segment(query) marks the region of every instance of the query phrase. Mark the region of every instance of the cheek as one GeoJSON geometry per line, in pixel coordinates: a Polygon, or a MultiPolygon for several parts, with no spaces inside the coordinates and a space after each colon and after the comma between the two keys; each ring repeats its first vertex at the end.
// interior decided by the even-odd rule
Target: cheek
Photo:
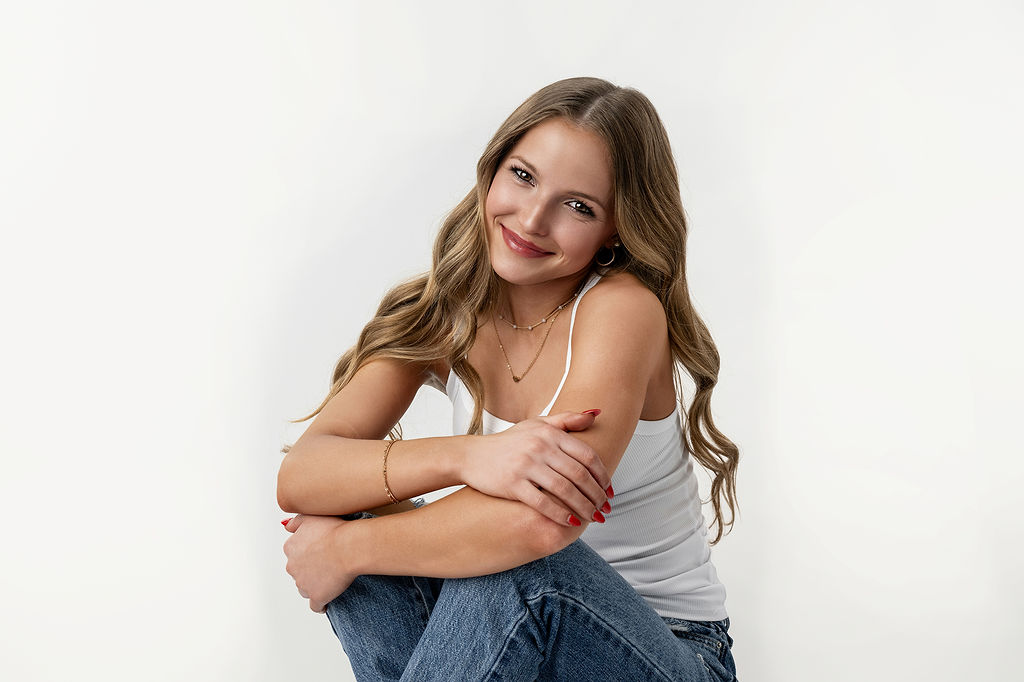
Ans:
{"type": "Polygon", "coordinates": [[[591,224],[581,226],[577,221],[573,223],[571,217],[567,222],[564,240],[565,247],[567,251],[571,250],[573,254],[582,257],[594,256],[607,239],[605,231],[599,226],[591,224]]]}
{"type": "Polygon", "coordinates": [[[497,181],[492,185],[487,195],[485,202],[485,214],[491,221],[496,216],[508,214],[513,212],[512,205],[513,205],[512,198],[507,188],[497,181]]]}
{"type": "Polygon", "coordinates": [[[501,197],[501,192],[492,186],[485,199],[484,208],[484,229],[485,237],[489,245],[493,247],[496,238],[495,231],[495,225],[497,217],[505,214],[501,197]]]}
{"type": "Polygon", "coordinates": [[[579,244],[577,252],[581,257],[590,260],[595,256],[600,247],[601,243],[592,239],[588,239],[579,244]]]}
{"type": "Polygon", "coordinates": [[[493,222],[496,208],[495,195],[492,189],[486,196],[484,207],[484,214],[485,220],[488,226],[493,222]]]}

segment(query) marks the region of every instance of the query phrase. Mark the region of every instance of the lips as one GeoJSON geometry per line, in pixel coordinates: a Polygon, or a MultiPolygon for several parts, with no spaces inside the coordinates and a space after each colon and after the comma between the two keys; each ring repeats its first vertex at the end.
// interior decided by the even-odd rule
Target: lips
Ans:
{"type": "Polygon", "coordinates": [[[505,242],[511,250],[525,257],[542,257],[550,254],[529,241],[523,239],[503,226],[501,226],[502,235],[505,242]]]}

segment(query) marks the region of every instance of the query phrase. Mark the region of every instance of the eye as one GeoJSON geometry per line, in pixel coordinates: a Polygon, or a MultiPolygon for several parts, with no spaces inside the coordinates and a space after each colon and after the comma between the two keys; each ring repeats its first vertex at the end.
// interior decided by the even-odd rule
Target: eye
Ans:
{"type": "MultiPolygon", "coordinates": [[[[588,217],[594,217],[595,213],[589,205],[580,200],[571,200],[566,204],[574,211],[588,217]]],[[[533,180],[532,175],[526,170],[514,164],[509,167],[509,171],[513,173],[516,178],[521,181],[533,185],[533,180]]]]}
{"type": "Polygon", "coordinates": [[[512,165],[509,170],[519,179],[528,183],[532,184],[532,177],[530,173],[524,169],[518,166],[512,165]]]}
{"type": "Polygon", "coordinates": [[[572,210],[576,211],[584,215],[591,217],[595,215],[591,207],[582,201],[578,200],[570,200],[568,204],[572,210]]]}

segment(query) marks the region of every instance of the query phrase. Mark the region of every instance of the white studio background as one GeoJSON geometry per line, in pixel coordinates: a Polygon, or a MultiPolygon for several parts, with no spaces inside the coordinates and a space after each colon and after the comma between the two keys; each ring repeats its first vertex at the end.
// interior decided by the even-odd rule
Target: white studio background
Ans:
{"type": "MultiPolygon", "coordinates": [[[[1015,500],[1022,483],[1021,446],[1014,432],[1024,369],[1020,294],[1023,8],[1014,2],[523,3],[493,8],[487,3],[83,2],[4,3],[0,12],[0,225],[2,229],[2,500],[5,522],[0,676],[9,680],[285,680],[352,679],[326,619],[309,612],[285,572],[274,489],[281,443],[293,441],[307,424],[288,424],[320,404],[333,366],[391,284],[424,269],[439,220],[472,186],[477,156],[504,117],[535,89],[562,77],[591,74],[642,90],[659,109],[674,146],[691,227],[689,280],[724,360],[714,406],[718,424],[742,446],[740,523],[714,554],[728,594],[740,677],[748,682],[1008,679],[1024,628],[1022,517],[1015,500]]],[[[443,433],[448,415],[443,395],[423,393],[404,422],[407,436],[443,433]]]]}

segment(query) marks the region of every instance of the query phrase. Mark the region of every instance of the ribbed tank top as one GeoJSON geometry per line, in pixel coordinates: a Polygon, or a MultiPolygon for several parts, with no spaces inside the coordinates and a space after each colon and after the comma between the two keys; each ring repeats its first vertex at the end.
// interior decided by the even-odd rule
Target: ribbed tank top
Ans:
{"type": "MultiPolygon", "coordinates": [[[[580,537],[623,576],[660,616],[694,620],[720,620],[727,617],[724,603],[726,594],[710,558],[710,548],[696,480],[676,408],[669,416],[658,420],[639,420],[633,435],[612,478],[615,495],[605,524],[591,523],[580,537]]],[[[453,434],[467,433],[473,410],[473,398],[455,372],[450,371],[445,390],[453,405],[453,434]]],[[[572,334],[577,308],[584,295],[600,280],[596,273],[587,282],[572,307],[564,373],[554,396],[540,415],[546,416],[554,404],[568,376],[572,354],[572,334]]],[[[485,434],[500,432],[514,425],[483,410],[483,430],[485,434]]]]}

